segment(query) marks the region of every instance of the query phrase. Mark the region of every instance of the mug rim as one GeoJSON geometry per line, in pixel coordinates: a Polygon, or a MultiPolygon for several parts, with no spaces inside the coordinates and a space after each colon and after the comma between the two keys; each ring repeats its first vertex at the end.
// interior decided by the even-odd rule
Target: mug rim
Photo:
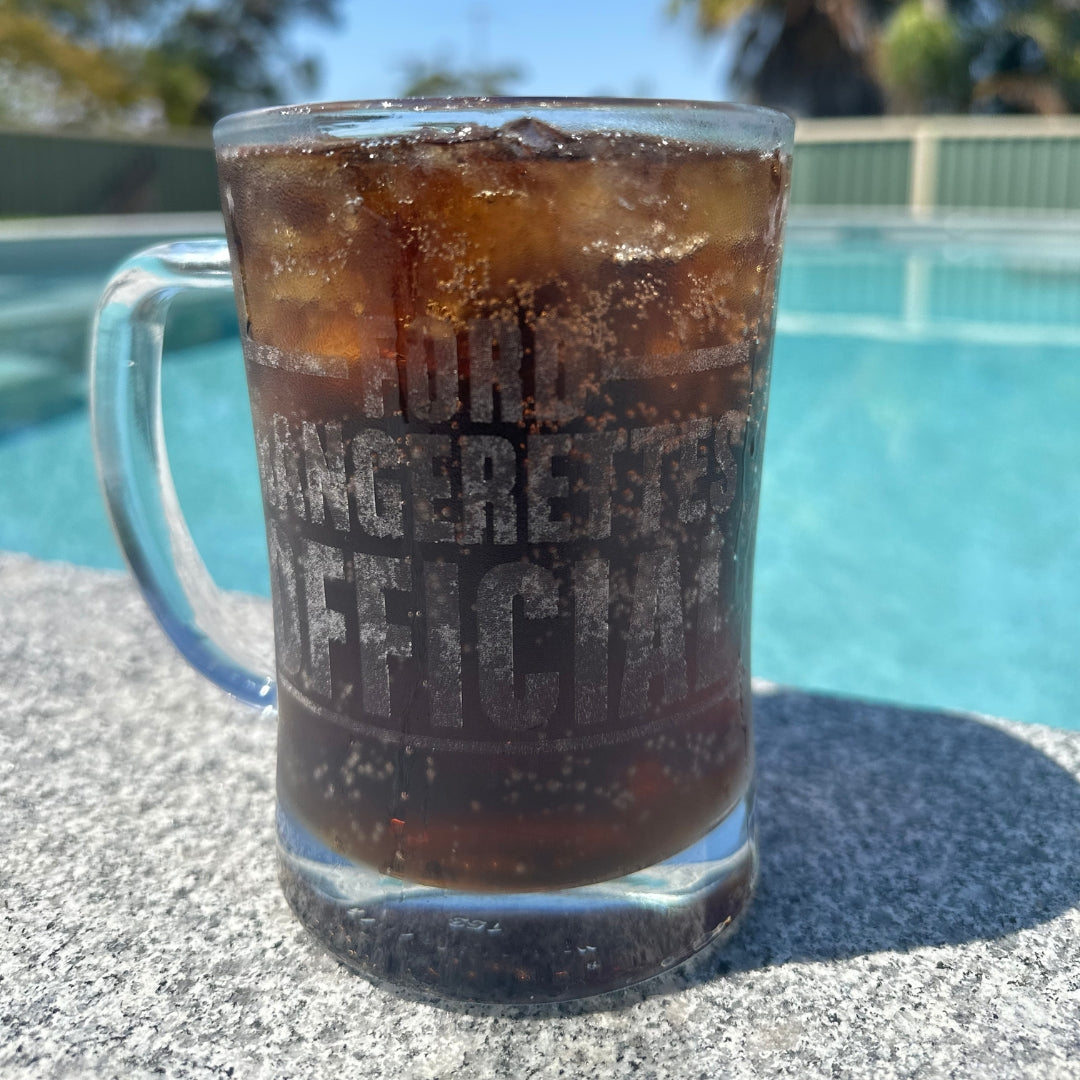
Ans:
{"type": "MultiPolygon", "coordinates": [[[[357,140],[365,137],[349,123],[395,118],[399,135],[436,117],[455,118],[463,125],[482,115],[550,113],[565,116],[572,114],[596,118],[622,116],[668,117],[672,126],[706,126],[710,119],[724,117],[731,122],[725,130],[711,132],[723,142],[775,148],[791,153],[795,127],[792,116],[776,108],[739,102],[685,99],[557,96],[463,96],[340,100],[272,106],[230,114],[216,122],[212,132],[216,149],[256,145],[282,145],[297,137],[346,138],[357,140]],[[347,130],[334,131],[335,123],[347,130]]],[[[610,131],[614,128],[597,122],[587,128],[592,131],[610,131]]],[[[369,137],[387,137],[371,131],[369,137]]]]}

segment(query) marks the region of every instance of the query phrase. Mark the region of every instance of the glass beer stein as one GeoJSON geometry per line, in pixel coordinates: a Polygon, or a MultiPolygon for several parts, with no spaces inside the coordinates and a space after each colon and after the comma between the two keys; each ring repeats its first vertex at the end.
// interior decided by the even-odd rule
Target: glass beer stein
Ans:
{"type": "Polygon", "coordinates": [[[544,1001],[609,991],[666,970],[729,930],[749,900],[756,872],[749,662],[751,576],[777,282],[789,177],[792,122],[771,110],[705,103],[470,99],[297,106],[227,117],[214,132],[227,239],[167,244],[133,257],[113,278],[99,308],[93,380],[94,429],[104,490],[117,533],[154,613],[190,663],[244,702],[277,709],[279,870],[286,897],[305,926],[342,960],[373,977],[472,1001],[544,1001]],[[158,385],[162,328],[170,298],[181,289],[235,289],[263,489],[276,643],[275,661],[247,658],[182,521],[164,454],[158,385]]]}

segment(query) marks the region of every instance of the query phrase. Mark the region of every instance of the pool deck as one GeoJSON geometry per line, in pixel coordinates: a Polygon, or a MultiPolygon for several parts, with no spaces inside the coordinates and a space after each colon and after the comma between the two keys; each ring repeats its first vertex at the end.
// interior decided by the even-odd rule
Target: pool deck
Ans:
{"type": "MultiPolygon", "coordinates": [[[[273,834],[274,727],[191,673],[162,636],[125,576],[0,554],[0,810],[5,832],[0,878],[0,1076],[527,1078],[586,1077],[1075,1077],[1080,1066],[1080,733],[822,696],[762,684],[757,696],[762,881],[752,912],[727,949],[636,989],[581,1003],[520,1008],[442,1004],[374,987],[321,952],[292,917],[275,883],[273,834]]],[[[253,603],[246,617],[264,628],[265,610],[253,603]]]]}

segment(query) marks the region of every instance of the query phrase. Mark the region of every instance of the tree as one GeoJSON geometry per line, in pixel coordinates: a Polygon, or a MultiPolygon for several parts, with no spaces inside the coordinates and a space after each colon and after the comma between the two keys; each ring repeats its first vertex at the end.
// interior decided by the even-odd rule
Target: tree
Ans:
{"type": "Polygon", "coordinates": [[[668,11],[674,17],[691,8],[699,35],[709,36],[721,33],[732,33],[736,43],[736,60],[729,78],[739,94],[752,100],[782,108],[797,115],[826,116],[875,114],[884,111],[885,99],[873,69],[873,49],[876,25],[890,0],[669,0],[668,11]]]}
{"type": "Polygon", "coordinates": [[[669,0],[668,11],[676,16],[690,8],[699,34],[728,33],[735,38],[737,58],[730,78],[738,91],[748,98],[810,116],[871,114],[884,111],[1080,112],[1080,8],[1074,0],[669,0]]]}
{"type": "Polygon", "coordinates": [[[488,31],[492,16],[490,9],[482,3],[476,3],[468,11],[468,39],[470,62],[460,65],[445,54],[432,60],[410,58],[401,65],[404,77],[400,97],[481,96],[504,96],[523,78],[524,72],[518,65],[510,63],[494,66],[488,62],[488,31]]]}
{"type": "Polygon", "coordinates": [[[1080,111],[1080,9],[1073,0],[1024,0],[1018,3],[932,2],[925,0],[903,0],[885,25],[879,49],[881,77],[895,104],[917,112],[944,111],[1062,113],[1080,111]]]}
{"type": "Polygon", "coordinates": [[[287,27],[303,17],[333,22],[339,0],[221,0],[212,6],[193,0],[0,0],[0,92],[0,114],[16,120],[119,127],[207,125],[228,111],[275,103],[314,83],[315,61],[296,55],[283,39],[287,27]]]}
{"type": "Polygon", "coordinates": [[[879,51],[880,75],[894,106],[906,112],[929,112],[962,111],[971,97],[970,58],[955,20],[944,6],[935,9],[919,0],[906,0],[895,12],[884,27],[879,51]]]}
{"type": "Polygon", "coordinates": [[[972,27],[969,33],[969,68],[972,80],[971,109],[981,112],[1080,113],[1080,9],[1074,0],[1038,0],[1029,3],[1003,4],[1000,17],[972,27]]]}
{"type": "Polygon", "coordinates": [[[401,97],[483,96],[504,96],[524,76],[522,71],[517,65],[509,64],[494,68],[485,66],[458,68],[448,61],[427,61],[414,59],[406,62],[403,66],[405,77],[401,97]]]}

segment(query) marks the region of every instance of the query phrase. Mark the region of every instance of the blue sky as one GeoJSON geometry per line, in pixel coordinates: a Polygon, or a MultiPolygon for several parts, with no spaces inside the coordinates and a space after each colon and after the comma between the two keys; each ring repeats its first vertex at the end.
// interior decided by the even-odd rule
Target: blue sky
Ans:
{"type": "Polygon", "coordinates": [[[446,59],[456,66],[517,64],[525,75],[513,92],[526,95],[606,95],[712,99],[724,96],[722,44],[698,42],[687,18],[674,23],[664,15],[665,0],[548,0],[544,3],[503,0],[399,0],[377,3],[370,0],[342,0],[343,23],[333,30],[311,25],[298,29],[293,36],[302,49],[318,57],[324,74],[315,99],[381,98],[401,90],[403,63],[409,59],[446,59]]]}

